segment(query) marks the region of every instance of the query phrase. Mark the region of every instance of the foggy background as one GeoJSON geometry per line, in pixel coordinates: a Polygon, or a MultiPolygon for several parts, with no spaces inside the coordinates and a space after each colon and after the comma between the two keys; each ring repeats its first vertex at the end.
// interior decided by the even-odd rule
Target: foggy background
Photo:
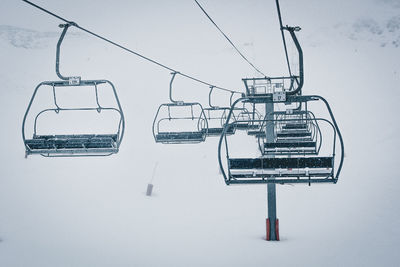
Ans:
{"type": "MultiPolygon", "coordinates": [[[[320,94],[329,101],[344,138],[346,158],[339,182],[335,185],[315,185],[277,186],[277,215],[280,221],[280,242],[265,242],[266,185],[226,186],[218,171],[217,156],[217,138],[208,138],[205,143],[194,145],[161,145],[154,142],[151,129],[154,115],[159,105],[168,102],[169,72],[71,27],[64,41],[61,52],[61,73],[67,76],[79,75],[84,79],[109,79],[115,84],[126,119],[126,132],[118,154],[103,158],[44,158],[36,155],[25,159],[21,131],[22,119],[35,86],[45,80],[57,80],[55,73],[55,48],[61,29],[57,26],[62,22],[20,1],[2,0],[0,4],[0,121],[1,125],[0,182],[0,266],[266,266],[397,266],[399,261],[400,235],[400,201],[397,151],[400,147],[398,109],[400,71],[400,0],[335,1],[280,0],[284,24],[302,26],[298,36],[303,47],[305,66],[304,94],[320,94]],[[154,181],[154,195],[149,198],[144,195],[156,161],[158,165],[154,181]]],[[[36,0],[36,4],[177,70],[219,86],[244,91],[241,78],[256,76],[254,72],[236,53],[208,20],[193,1],[122,1],[60,1],[36,0]]],[[[287,72],[274,1],[215,1],[205,0],[200,2],[214,20],[248,58],[267,75],[281,75],[287,72]]],[[[206,105],[208,100],[208,87],[177,76],[174,83],[175,97],[187,101],[198,101],[206,105]]],[[[215,98],[219,106],[227,105],[228,95],[218,91],[215,98]]],[[[76,123],[84,128],[85,124],[77,118],[76,123]]],[[[70,97],[79,100],[79,94],[70,97]]]]}

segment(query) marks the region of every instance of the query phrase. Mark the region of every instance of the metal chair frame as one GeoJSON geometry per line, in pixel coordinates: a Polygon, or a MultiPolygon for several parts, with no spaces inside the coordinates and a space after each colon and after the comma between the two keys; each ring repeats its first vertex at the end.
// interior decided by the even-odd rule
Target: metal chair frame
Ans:
{"type": "Polygon", "coordinates": [[[65,77],[59,72],[60,62],[60,51],[61,45],[69,27],[76,24],[71,22],[59,25],[63,30],[57,44],[56,55],[56,74],[62,81],[45,81],[37,85],[31,98],[24,116],[22,124],[22,136],[26,151],[26,157],[31,154],[39,154],[46,157],[66,157],[89,156],[108,156],[118,152],[124,135],[125,121],[123,112],[114,84],[107,80],[81,80],[81,77],[65,77]],[[118,128],[115,134],[100,135],[92,134],[62,135],[38,135],[38,118],[43,114],[49,112],[54,112],[58,115],[60,112],[79,111],[95,111],[99,113],[104,110],[113,111],[119,113],[119,119],[118,128]],[[82,86],[94,86],[97,107],[67,108],[60,107],[57,101],[57,96],[56,92],[58,87],[79,87],[82,86]],[[37,93],[43,86],[48,86],[52,87],[53,94],[54,108],[50,108],[42,110],[36,115],[34,120],[33,139],[27,139],[25,132],[27,118],[37,93]],[[98,85],[107,84],[111,87],[116,104],[116,107],[105,107],[100,104],[98,94],[98,85]]]}
{"type": "Polygon", "coordinates": [[[169,98],[172,103],[165,103],[160,105],[157,110],[155,117],[154,117],[152,129],[154,138],[156,143],[171,144],[192,144],[197,143],[204,142],[206,138],[208,130],[208,121],[203,107],[200,103],[196,102],[187,103],[183,101],[177,101],[173,99],[172,94],[172,85],[176,75],[180,73],[176,72],[173,72],[170,82],[169,91],[169,98]],[[165,121],[172,121],[175,120],[197,120],[197,129],[191,132],[187,131],[182,132],[182,131],[173,132],[163,131],[160,130],[160,124],[165,121]],[[191,111],[191,117],[175,117],[171,116],[171,109],[176,107],[190,107],[191,111]],[[168,111],[168,117],[164,118],[158,118],[161,110],[166,107],[168,111]],[[194,106],[197,106],[201,109],[200,114],[195,116],[193,109],[194,106]]]}
{"type": "MultiPolygon", "coordinates": [[[[212,94],[214,87],[215,86],[210,86],[209,96],[208,101],[209,107],[204,108],[204,111],[206,115],[208,123],[208,127],[207,136],[210,137],[215,137],[220,136],[224,128],[224,124],[226,120],[227,115],[228,111],[229,113],[230,107],[222,107],[216,106],[212,104],[212,94]],[[214,122],[215,120],[218,126],[212,125],[213,120],[214,122]],[[217,113],[219,113],[219,115],[213,115],[217,113]]],[[[236,129],[235,124],[230,124],[232,125],[228,128],[227,135],[231,135],[235,133],[236,129]]],[[[233,121],[235,121],[235,119],[233,116],[233,121]]],[[[235,93],[232,93],[232,97],[233,95],[235,93]]]]}
{"type": "MultiPolygon", "coordinates": [[[[287,102],[304,102],[321,100],[325,104],[330,116],[330,120],[323,118],[317,118],[310,113],[304,120],[316,123],[315,122],[325,121],[332,128],[333,132],[332,155],[328,157],[323,157],[319,156],[320,145],[318,145],[317,157],[305,155],[295,158],[289,158],[282,155],[277,158],[270,158],[267,154],[257,158],[235,159],[230,157],[228,141],[224,131],[220,138],[218,146],[218,158],[221,172],[224,178],[226,184],[243,184],[266,183],[275,183],[279,184],[292,183],[336,183],[343,165],[344,153],[344,146],[341,134],[328,102],[321,96],[312,95],[314,96],[289,96],[287,102]],[[340,144],[340,149],[341,155],[338,167],[335,166],[336,142],[338,136],[340,144]],[[222,163],[222,147],[224,143],[227,162],[227,168],[226,171],[222,163]],[[243,173],[235,171],[240,169],[243,167],[243,173]],[[233,169],[236,173],[232,173],[233,169]]],[[[274,101],[271,97],[256,97],[252,98],[240,98],[234,102],[228,115],[227,120],[231,117],[234,109],[237,104],[242,101],[246,101],[254,103],[269,103],[274,101]]],[[[322,133],[319,132],[319,126],[315,125],[316,129],[314,136],[321,134],[319,141],[322,144],[322,133]]],[[[290,122],[297,121],[296,119],[287,119],[283,121],[290,122]]],[[[282,120],[273,118],[274,123],[282,122],[282,120]]],[[[262,120],[261,123],[266,120],[262,120]]]]}
{"type": "Polygon", "coordinates": [[[234,117],[234,124],[236,129],[239,130],[243,130],[247,131],[248,134],[252,136],[251,131],[255,131],[259,130],[260,126],[259,123],[255,124],[255,122],[259,122],[261,120],[262,116],[256,109],[254,104],[252,104],[252,108],[251,112],[247,107],[246,109],[245,104],[244,102],[242,107],[234,107],[232,116],[234,117]],[[239,112],[236,115],[235,112],[239,112]]]}
{"type": "MultiPolygon", "coordinates": [[[[320,121],[324,121],[329,123],[329,125],[333,126],[330,122],[324,119],[320,118],[311,117],[302,119],[308,123],[311,130],[309,138],[285,139],[287,140],[278,139],[276,136],[277,131],[275,127],[275,138],[272,142],[263,138],[259,138],[259,149],[264,156],[273,155],[318,155],[320,151],[322,144],[322,133],[319,124],[320,121]],[[288,146],[281,150],[277,149],[275,151],[266,149],[269,143],[276,144],[287,144],[288,146]],[[291,147],[301,148],[300,144],[304,143],[313,143],[313,145],[308,147],[308,149],[292,149],[293,150],[287,149],[291,144],[295,145],[291,147]]],[[[275,125],[283,123],[289,123],[297,121],[296,119],[285,119],[277,118],[273,120],[265,120],[265,122],[273,122],[275,125]]]]}

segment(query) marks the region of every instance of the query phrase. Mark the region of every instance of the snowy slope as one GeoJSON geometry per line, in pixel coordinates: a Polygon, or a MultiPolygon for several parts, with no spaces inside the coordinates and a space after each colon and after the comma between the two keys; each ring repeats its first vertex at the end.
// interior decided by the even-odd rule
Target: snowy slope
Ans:
{"type": "MultiPolygon", "coordinates": [[[[1,123],[0,139],[3,151],[0,155],[0,266],[266,266],[397,266],[400,258],[397,252],[400,247],[400,205],[397,151],[400,147],[397,105],[400,78],[398,13],[399,1],[377,0],[340,3],[311,0],[305,1],[281,1],[281,9],[288,21],[302,26],[299,37],[304,45],[306,82],[304,93],[324,95],[331,104],[345,140],[346,160],[338,185],[277,186],[277,202],[281,242],[265,242],[266,186],[226,186],[218,172],[216,152],[217,139],[209,139],[205,144],[170,146],[155,144],[151,132],[151,124],[158,104],[168,101],[168,72],[75,30],[66,39],[62,52],[62,73],[89,78],[107,78],[115,83],[126,115],[127,127],[120,153],[109,158],[65,158],[49,159],[32,156],[25,160],[21,134],[22,118],[34,88],[40,81],[55,79],[54,66],[55,45],[58,37],[57,21],[19,2],[7,0],[0,3],[0,78],[3,86],[0,91],[1,123]],[[159,163],[154,182],[154,197],[144,196],[155,162],[159,163]]],[[[109,1],[73,1],[63,2],[42,0],[36,2],[79,22],[83,26],[111,38],[177,69],[217,84],[242,90],[241,77],[254,74],[224,41],[191,1],[174,1],[168,4],[160,1],[117,1],[111,6],[109,1]]],[[[209,12],[260,68],[273,75],[283,72],[285,68],[273,1],[202,1],[209,12]]],[[[178,77],[176,81],[176,95],[187,100],[207,101],[208,88],[178,77]]],[[[227,97],[222,94],[217,99],[222,101],[227,97]]]]}

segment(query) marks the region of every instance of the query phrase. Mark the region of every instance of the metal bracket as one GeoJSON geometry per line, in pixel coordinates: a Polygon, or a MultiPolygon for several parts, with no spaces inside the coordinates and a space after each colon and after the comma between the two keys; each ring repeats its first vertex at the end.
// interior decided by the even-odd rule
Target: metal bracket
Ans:
{"type": "Polygon", "coordinates": [[[286,30],[290,32],[295,32],[295,31],[297,32],[301,30],[301,27],[297,26],[290,26],[286,25],[286,27],[282,27],[283,30],[286,30]]]}
{"type": "Polygon", "coordinates": [[[73,76],[75,77],[68,77],[69,85],[80,85],[81,79],[81,77],[77,76],[73,76]]]}
{"type": "Polygon", "coordinates": [[[273,102],[285,102],[286,100],[286,93],[284,92],[274,92],[273,95],[273,102]]]}

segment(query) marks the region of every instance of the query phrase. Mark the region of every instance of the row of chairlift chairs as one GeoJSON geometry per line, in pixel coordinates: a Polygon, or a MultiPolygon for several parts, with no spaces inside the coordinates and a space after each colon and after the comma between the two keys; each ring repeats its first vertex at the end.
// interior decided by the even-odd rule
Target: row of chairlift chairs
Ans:
{"type": "Polygon", "coordinates": [[[301,94],[304,81],[303,66],[303,56],[301,48],[295,34],[299,27],[285,27],[295,43],[299,56],[299,75],[293,75],[286,77],[247,78],[243,79],[247,92],[233,102],[231,94],[230,107],[216,107],[211,104],[212,86],[209,95],[209,107],[204,109],[200,103],[186,103],[182,101],[173,101],[172,96],[172,83],[176,74],[174,72],[170,84],[170,97],[171,103],[161,105],[156,114],[153,125],[153,134],[156,142],[167,144],[184,144],[204,142],[207,137],[219,136],[218,151],[218,157],[220,169],[226,184],[287,183],[336,183],[343,165],[344,153],[344,146],[341,134],[329,104],[323,97],[315,95],[307,96],[301,94]],[[246,131],[248,135],[257,139],[259,153],[258,157],[237,157],[230,152],[231,144],[237,131],[246,131]],[[325,116],[316,116],[309,106],[316,102],[322,103],[326,109],[325,116]],[[178,108],[190,110],[190,116],[181,116],[171,115],[171,109],[178,108]],[[192,122],[192,129],[180,130],[177,121],[181,120],[192,122]],[[163,128],[161,124],[166,123],[178,126],[178,129],[163,128]],[[273,110],[280,105],[284,106],[283,110],[273,110]],[[166,115],[161,115],[160,109],[166,109],[166,115]],[[194,105],[200,109],[193,114],[194,105]],[[340,157],[335,157],[340,149],[340,157]],[[219,113],[217,116],[209,115],[219,113]],[[218,122],[216,127],[214,121],[218,122]]]}
{"type": "MultiPolygon", "coordinates": [[[[209,106],[204,108],[199,102],[191,102],[177,101],[172,98],[172,84],[177,73],[172,73],[172,76],[169,89],[170,103],[165,103],[160,105],[156,113],[153,123],[153,135],[156,142],[166,144],[190,144],[204,142],[209,137],[220,137],[224,132],[224,135],[234,135],[236,131],[247,131],[248,135],[257,135],[261,130],[260,123],[263,116],[253,107],[253,109],[244,103],[241,107],[235,107],[229,120],[227,121],[228,114],[230,113],[231,107],[221,107],[212,105],[212,94],[214,87],[210,86],[209,97],[209,106]]],[[[236,92],[231,92],[230,104],[232,104],[233,97],[236,92]]]]}
{"type": "MultiPolygon", "coordinates": [[[[35,89],[24,116],[22,126],[22,135],[27,156],[33,154],[37,154],[47,157],[80,156],[105,156],[118,153],[124,134],[125,122],[123,111],[114,85],[110,81],[101,79],[95,80],[83,80],[78,76],[66,77],[60,73],[60,56],[61,46],[69,27],[74,26],[73,22],[59,25],[63,29],[56,48],[56,73],[60,80],[56,81],[42,81],[35,89]],[[75,113],[80,114],[85,112],[102,114],[108,111],[117,113],[116,129],[111,133],[97,134],[89,133],[65,134],[41,133],[41,118],[47,114],[52,113],[60,115],[64,113],[75,113]],[[60,88],[75,89],[82,89],[86,87],[92,88],[96,106],[64,107],[59,103],[58,92],[60,88]],[[51,104],[33,114],[32,106],[39,102],[38,95],[41,90],[51,96],[52,100],[51,104]],[[116,105],[110,106],[103,106],[100,102],[100,96],[101,92],[110,88],[116,105]],[[29,119],[33,123],[29,134],[29,119]]],[[[205,108],[199,103],[190,103],[172,100],[172,83],[177,73],[173,73],[170,85],[170,97],[171,103],[163,104],[159,107],[153,126],[154,135],[156,142],[167,143],[194,143],[203,142],[207,136],[220,136],[224,128],[223,123],[229,111],[229,107],[217,107],[211,105],[212,86],[210,92],[210,107],[205,108]],[[184,131],[163,131],[164,126],[169,124],[173,126],[178,121],[184,124],[188,121],[194,125],[195,129],[184,131]],[[186,117],[171,115],[175,110],[184,110],[189,111],[186,117]]],[[[226,133],[233,134],[236,128],[232,127],[226,133]]],[[[238,116],[243,117],[249,112],[244,112],[238,116]]]]}
{"type": "MultiPolygon", "coordinates": [[[[194,144],[204,142],[211,137],[219,137],[217,153],[220,171],[226,184],[268,184],[268,201],[267,240],[279,240],[279,221],[276,217],[276,201],[274,184],[288,184],[337,183],[344,159],[344,146],[341,134],[332,111],[327,101],[319,95],[302,95],[304,79],[303,66],[303,54],[295,33],[300,27],[282,27],[278,0],[276,0],[282,35],[287,56],[284,31],[288,31],[297,49],[299,57],[299,75],[292,75],[288,58],[289,77],[279,77],[248,78],[242,79],[247,92],[234,99],[235,92],[231,93],[229,107],[220,107],[212,105],[212,94],[215,87],[210,86],[208,107],[204,108],[201,103],[178,101],[172,97],[173,82],[178,72],[173,72],[169,87],[169,103],[161,104],[157,110],[152,127],[153,135],[156,143],[169,144],[194,144]],[[251,153],[242,138],[257,139],[251,153]],[[315,103],[321,103],[326,107],[326,112],[313,108],[315,103]]],[[[47,157],[86,156],[107,156],[118,153],[124,134],[125,124],[124,115],[114,86],[109,80],[83,80],[79,77],[64,77],[59,70],[60,48],[68,28],[76,25],[71,22],[60,25],[63,29],[56,49],[56,73],[61,80],[41,82],[35,89],[23,119],[22,132],[26,155],[37,154],[47,157]],[[39,125],[43,117],[49,114],[59,116],[64,113],[77,113],[114,114],[114,132],[96,133],[43,133],[39,125]],[[61,88],[79,89],[91,88],[94,104],[86,106],[72,107],[61,104],[58,97],[61,88]],[[40,109],[35,113],[33,106],[37,102],[36,95],[45,88],[52,98],[51,106],[40,109]],[[106,85],[112,93],[107,97],[101,97],[106,85]],[[31,137],[27,132],[28,124],[32,126],[31,137]],[[103,101],[112,98],[112,102],[103,101]]]]}
{"type": "MultiPolygon", "coordinates": [[[[204,142],[207,137],[220,137],[223,131],[225,123],[230,107],[220,107],[212,105],[212,94],[214,87],[210,86],[209,97],[209,107],[203,108],[202,104],[195,102],[175,101],[172,96],[172,85],[175,77],[178,73],[174,72],[170,81],[169,92],[170,103],[161,104],[157,110],[153,123],[153,135],[156,142],[166,144],[188,144],[204,142]]],[[[237,128],[235,124],[229,124],[225,134],[230,135],[234,134],[237,128]]],[[[242,117],[249,114],[244,107],[238,115],[233,115],[233,121],[237,121],[237,118],[242,117]]],[[[231,98],[232,99],[234,93],[232,93],[231,98]]]]}
{"type": "MultiPolygon", "coordinates": [[[[218,152],[220,168],[227,184],[268,183],[336,183],[343,160],[342,152],[338,169],[334,170],[337,137],[339,133],[334,117],[328,104],[324,98],[317,96],[303,96],[299,93],[285,96],[291,90],[285,88],[285,81],[295,79],[290,77],[243,79],[247,89],[246,94],[232,103],[230,107],[218,107],[211,105],[212,86],[209,95],[209,107],[204,109],[200,103],[189,103],[172,100],[172,83],[176,74],[174,72],[170,84],[170,97],[171,103],[162,104],[158,109],[153,124],[153,134],[156,142],[166,144],[189,144],[203,142],[209,137],[220,137],[218,152]],[[236,158],[230,155],[229,137],[234,137],[237,131],[245,131],[249,136],[257,139],[260,156],[255,158],[236,158]],[[314,113],[308,108],[310,102],[319,101],[324,103],[328,109],[329,119],[316,117],[314,113]],[[267,104],[274,105],[283,104],[290,107],[283,111],[274,111],[264,116],[261,111],[267,104]],[[324,132],[330,131],[332,140],[325,140],[332,147],[324,149],[325,156],[321,156],[323,136],[329,136],[324,132]],[[171,115],[173,109],[185,109],[190,116],[183,116],[171,115]],[[178,121],[186,121],[191,125],[191,129],[179,130],[182,124],[178,121]],[[224,148],[227,162],[223,163],[222,152],[224,148]],[[165,127],[166,124],[172,125],[178,128],[165,127]],[[329,127],[321,127],[322,122],[329,127]],[[197,112],[193,112],[197,106],[197,112]],[[166,109],[163,114],[162,109],[166,109]],[[253,84],[249,85],[250,80],[253,84]]],[[[344,145],[340,135],[341,149],[344,145]]]]}
{"type": "MultiPolygon", "coordinates": [[[[338,133],[335,123],[328,119],[316,117],[313,112],[301,107],[306,106],[307,101],[314,101],[323,100],[316,96],[297,96],[295,101],[304,101],[303,105],[299,106],[299,109],[290,109],[283,111],[274,111],[258,121],[260,124],[257,130],[248,130],[248,134],[254,135],[258,140],[259,157],[240,158],[233,156],[229,148],[229,138],[221,136],[218,151],[220,165],[226,184],[271,183],[322,183],[327,182],[336,183],[343,160],[342,152],[338,170],[334,170],[337,137],[338,133]],[[224,165],[222,151],[224,147],[227,161],[224,165]],[[329,144],[322,151],[323,143],[329,144]],[[331,141],[327,138],[330,130],[331,141]],[[327,124],[322,128],[321,123],[327,124]],[[326,139],[322,140],[324,135],[326,139]]],[[[272,101],[269,97],[254,99],[244,98],[238,101],[254,101],[256,105],[264,105],[272,101]]],[[[342,145],[341,136],[339,139],[342,145]]]]}
{"type": "MultiPolygon", "coordinates": [[[[328,102],[320,96],[302,96],[303,75],[302,70],[302,53],[299,49],[300,65],[300,76],[253,78],[243,79],[247,92],[233,102],[234,93],[230,94],[230,107],[214,107],[211,102],[214,87],[210,87],[209,98],[209,107],[204,108],[199,102],[187,102],[174,100],[172,96],[173,82],[178,72],[172,73],[169,89],[170,102],[159,106],[153,122],[153,133],[155,142],[166,144],[190,144],[203,142],[209,137],[219,137],[218,158],[221,171],[227,184],[266,183],[321,183],[325,182],[336,183],[343,163],[343,141],[328,102]],[[232,155],[230,149],[230,138],[236,135],[237,131],[246,131],[248,136],[257,139],[259,156],[255,157],[239,158],[232,155]],[[308,107],[310,102],[324,102],[329,118],[316,117],[308,107]],[[327,124],[332,132],[332,140],[328,141],[330,149],[324,149],[326,155],[322,155],[323,140],[325,128],[320,127],[321,122],[327,124]],[[338,138],[340,142],[341,154],[338,167],[334,169],[338,138]],[[282,104],[291,107],[281,111],[275,111],[273,107],[282,104]],[[226,161],[222,160],[225,153],[226,161]]],[[[79,77],[63,77],[59,71],[60,47],[68,29],[73,23],[62,24],[63,31],[57,44],[56,63],[56,72],[61,81],[44,81],[36,87],[23,119],[22,134],[27,154],[39,154],[47,157],[66,156],[105,156],[117,153],[124,135],[125,119],[114,85],[109,80],[83,80],[79,77]],[[38,128],[39,118],[47,113],[61,114],[65,112],[113,112],[118,114],[114,133],[96,134],[89,133],[69,134],[40,134],[38,128]],[[96,106],[72,108],[60,106],[57,101],[57,90],[61,87],[93,87],[96,106]],[[53,105],[40,111],[34,116],[32,138],[26,138],[26,121],[37,92],[44,87],[48,87],[52,93],[53,105]],[[107,84],[111,89],[115,104],[111,106],[104,106],[100,104],[99,87],[107,84]]],[[[294,33],[295,28],[287,28],[294,33]]]]}

